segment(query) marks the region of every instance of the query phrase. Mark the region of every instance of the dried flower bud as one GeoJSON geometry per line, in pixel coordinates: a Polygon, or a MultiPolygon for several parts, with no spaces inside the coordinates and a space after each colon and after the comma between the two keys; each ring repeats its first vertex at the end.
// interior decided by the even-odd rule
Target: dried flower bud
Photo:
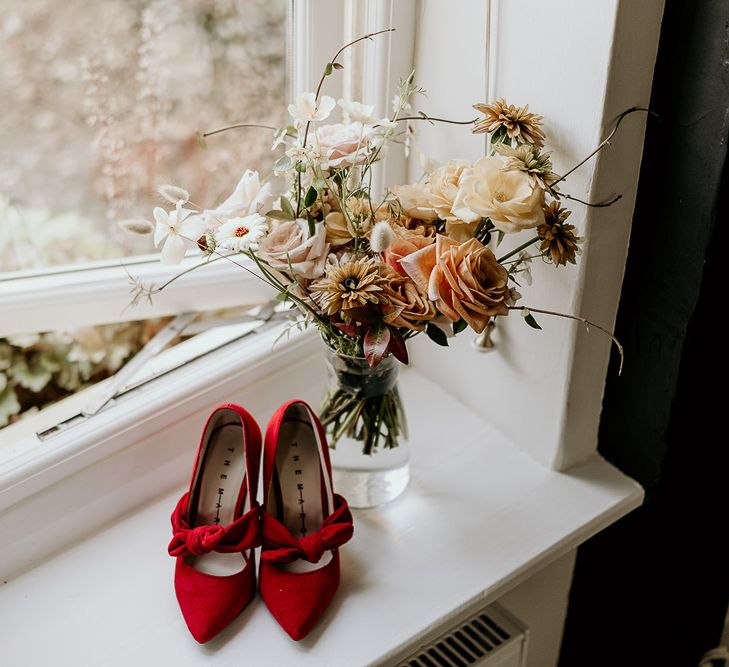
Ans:
{"type": "Polygon", "coordinates": [[[377,253],[383,252],[390,247],[394,239],[394,233],[390,225],[387,221],[379,221],[373,228],[370,239],[370,246],[373,251],[377,253]]]}
{"type": "Polygon", "coordinates": [[[117,222],[118,226],[125,231],[128,232],[140,235],[147,235],[152,233],[154,229],[153,223],[144,219],[127,219],[117,222]]]}
{"type": "Polygon", "coordinates": [[[173,204],[177,204],[177,202],[187,203],[189,200],[189,193],[182,188],[172,185],[166,184],[158,187],[157,191],[164,199],[173,204]]]}

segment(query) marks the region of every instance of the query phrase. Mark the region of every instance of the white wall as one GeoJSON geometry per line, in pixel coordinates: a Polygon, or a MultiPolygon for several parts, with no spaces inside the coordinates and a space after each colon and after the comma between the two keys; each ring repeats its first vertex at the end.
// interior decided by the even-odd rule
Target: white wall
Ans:
{"type": "Polygon", "coordinates": [[[500,598],[499,603],[525,624],[529,629],[528,651],[526,667],[554,667],[558,662],[564,625],[568,606],[568,598],[576,554],[573,550],[557,560],[500,598]]]}
{"type": "MultiPolygon", "coordinates": [[[[532,110],[545,115],[545,127],[557,172],[564,172],[594,149],[621,109],[648,104],[663,0],[644,0],[639,3],[615,0],[505,0],[491,2],[491,47],[487,55],[488,3],[484,0],[461,0],[457,3],[420,0],[415,62],[417,79],[429,92],[419,107],[431,115],[460,119],[475,117],[470,104],[500,95],[516,105],[529,103],[532,110]]],[[[450,350],[439,349],[422,336],[413,347],[414,359],[419,368],[497,426],[538,461],[562,469],[594,452],[610,343],[596,331],[560,319],[536,316],[544,331],[533,331],[518,314],[498,320],[497,352],[481,355],[471,349],[469,332],[461,335],[450,350]]],[[[574,203],[572,220],[590,241],[578,267],[561,268],[535,263],[533,286],[522,289],[524,304],[586,316],[611,328],[616,312],[625,261],[646,117],[641,114],[628,118],[608,153],[586,165],[564,183],[562,190],[583,199],[601,200],[618,191],[624,195],[620,203],[608,209],[590,209],[574,203]]],[[[439,162],[455,157],[474,159],[484,154],[484,139],[459,126],[420,124],[420,149],[439,162]]],[[[417,160],[410,159],[410,178],[421,176],[417,160]]]]}

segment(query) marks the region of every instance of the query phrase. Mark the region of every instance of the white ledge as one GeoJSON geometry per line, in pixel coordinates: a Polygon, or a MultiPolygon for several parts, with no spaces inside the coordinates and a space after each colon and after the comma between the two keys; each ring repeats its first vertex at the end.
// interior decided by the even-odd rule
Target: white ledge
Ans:
{"type": "MultiPolygon", "coordinates": [[[[0,588],[1,640],[5,664],[40,664],[61,657],[64,664],[128,665],[132,664],[217,665],[344,665],[391,664],[406,645],[473,605],[488,603],[642,503],[642,488],[597,456],[563,474],[541,467],[483,421],[414,370],[403,372],[403,392],[409,409],[413,455],[413,482],[404,496],[383,509],[355,512],[355,538],[343,548],[343,584],[326,616],[310,637],[297,644],[288,639],[258,599],[221,635],[203,648],[188,635],[172,590],[173,561],[166,554],[169,529],[168,517],[181,488],[155,501],[0,588]],[[43,642],[36,640],[41,627],[43,642]]],[[[321,389],[320,360],[315,357],[277,379],[281,399],[297,392],[312,400],[321,389]]],[[[196,432],[179,444],[191,463],[197,437],[196,432]]]]}

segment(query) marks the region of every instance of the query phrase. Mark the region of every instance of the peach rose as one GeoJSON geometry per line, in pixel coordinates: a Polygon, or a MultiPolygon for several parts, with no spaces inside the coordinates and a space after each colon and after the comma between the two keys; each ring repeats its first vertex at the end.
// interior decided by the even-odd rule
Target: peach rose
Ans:
{"type": "Polygon", "coordinates": [[[435,306],[409,277],[401,275],[387,265],[381,274],[388,280],[383,286],[384,294],[386,301],[383,307],[383,318],[386,323],[398,328],[405,328],[415,331],[422,331],[425,327],[425,322],[434,318],[436,314],[435,306]]]}
{"type": "Polygon", "coordinates": [[[408,255],[400,260],[400,265],[405,272],[428,297],[445,317],[454,323],[462,318],[477,334],[482,332],[493,315],[507,315],[509,311],[505,302],[509,296],[508,277],[506,269],[498,263],[492,251],[475,239],[460,244],[445,236],[438,235],[435,244],[408,255]]]}
{"type": "Polygon", "coordinates": [[[370,151],[381,142],[376,128],[357,122],[324,125],[316,129],[316,145],[323,158],[321,165],[322,169],[330,169],[350,167],[361,164],[366,160],[370,151]]]}
{"type": "Polygon", "coordinates": [[[403,258],[434,243],[436,237],[430,236],[425,236],[398,226],[393,226],[394,238],[390,245],[383,254],[384,261],[388,265],[396,272],[402,276],[406,275],[400,263],[403,258]]]}
{"type": "Polygon", "coordinates": [[[329,245],[326,241],[326,230],[323,224],[316,224],[314,236],[309,236],[308,222],[302,219],[276,222],[269,233],[259,244],[259,254],[270,263],[273,268],[287,272],[293,271],[296,276],[306,279],[314,279],[324,275],[326,259],[329,252],[329,245]]]}

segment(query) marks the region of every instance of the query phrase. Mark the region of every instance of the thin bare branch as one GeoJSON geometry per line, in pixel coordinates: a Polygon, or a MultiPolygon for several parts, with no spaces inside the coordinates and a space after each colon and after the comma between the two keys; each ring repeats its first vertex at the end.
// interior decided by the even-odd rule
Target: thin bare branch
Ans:
{"type": "Polygon", "coordinates": [[[613,129],[608,135],[591,153],[569,170],[557,180],[549,185],[552,187],[564,180],[571,174],[588,161],[595,155],[608,145],[610,141],[616,134],[620,125],[624,118],[633,113],[640,111],[646,112],[654,116],[658,117],[658,115],[650,109],[641,107],[633,107],[619,114],[613,129]]]}
{"type": "Polygon", "coordinates": [[[254,128],[265,129],[275,131],[279,128],[263,124],[247,123],[237,123],[210,131],[202,133],[198,136],[205,138],[234,129],[247,128],[254,128]]]}
{"type": "Polygon", "coordinates": [[[612,332],[594,322],[582,317],[544,309],[521,305],[522,306],[508,306],[508,310],[516,310],[521,311],[525,310],[531,313],[537,313],[555,316],[580,322],[586,325],[589,333],[589,327],[594,327],[608,336],[611,340],[618,350],[620,357],[620,362],[618,375],[621,375],[624,363],[624,349],[622,345],[612,332]]]}
{"type": "Polygon", "coordinates": [[[458,125],[470,125],[475,124],[478,120],[478,118],[465,121],[460,121],[424,115],[420,115],[416,116],[412,116],[400,117],[396,119],[396,122],[413,120],[421,120],[446,123],[458,125]]]}

